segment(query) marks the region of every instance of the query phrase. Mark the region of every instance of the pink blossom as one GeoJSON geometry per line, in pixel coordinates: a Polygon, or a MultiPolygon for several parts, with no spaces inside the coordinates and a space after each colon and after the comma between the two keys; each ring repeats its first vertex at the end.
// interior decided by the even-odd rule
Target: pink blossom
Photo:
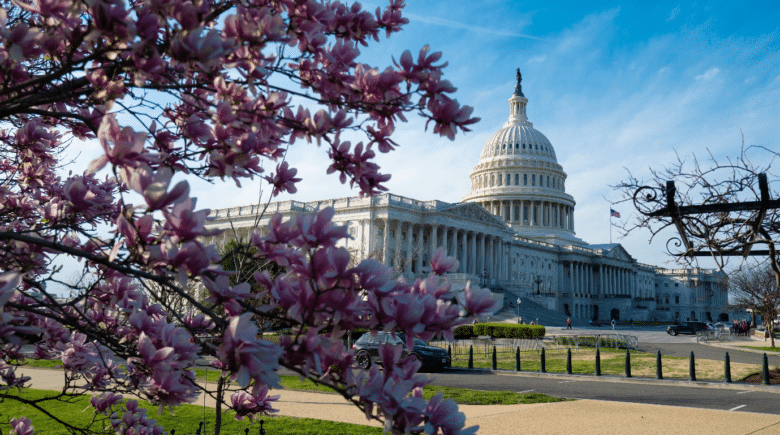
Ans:
{"type": "Polygon", "coordinates": [[[453,257],[448,257],[446,251],[442,246],[436,249],[433,255],[430,263],[432,272],[438,275],[443,275],[449,272],[457,272],[459,265],[459,261],[453,257]]]}
{"type": "Polygon", "coordinates": [[[297,190],[294,184],[302,179],[295,177],[298,169],[288,168],[288,164],[286,161],[277,166],[277,172],[265,177],[273,187],[272,196],[276,196],[280,193],[284,192],[295,193],[297,190]]]}
{"type": "Polygon", "coordinates": [[[268,415],[279,410],[272,408],[271,403],[279,399],[280,395],[268,396],[268,388],[264,386],[255,393],[251,395],[245,391],[240,391],[234,392],[231,396],[231,405],[236,414],[236,420],[243,420],[247,415],[252,422],[255,418],[255,414],[259,413],[263,415],[268,415]]]}
{"type": "Polygon", "coordinates": [[[31,421],[24,417],[18,418],[12,418],[10,423],[11,429],[8,435],[33,435],[36,433],[33,426],[31,421]]]}

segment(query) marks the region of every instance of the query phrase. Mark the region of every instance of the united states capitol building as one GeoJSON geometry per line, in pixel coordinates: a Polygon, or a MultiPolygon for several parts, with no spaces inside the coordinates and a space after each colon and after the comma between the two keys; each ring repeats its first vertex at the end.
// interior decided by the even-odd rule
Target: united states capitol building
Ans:
{"type": "Polygon", "coordinates": [[[330,206],[335,209],[334,222],[347,226],[351,238],[345,246],[356,259],[374,258],[391,267],[408,281],[425,276],[431,255],[440,245],[460,261],[459,271],[450,275],[454,286],[464,286],[468,281],[489,288],[511,313],[519,298],[524,309],[530,306],[551,316],[579,320],[687,320],[716,321],[725,317],[728,309],[726,274],[706,269],[667,269],[637,262],[620,244],[588,244],[575,236],[574,198],[566,192],[566,174],[558,161],[551,142],[529,122],[526,112],[528,100],[523,94],[518,71],[518,83],[509,100],[509,119],[486,143],[470,176],[471,191],[464,195],[462,202],[424,201],[388,194],[368,198],[352,197],[308,202],[288,201],[271,203],[255,226],[258,214],[265,204],[213,210],[208,228],[235,229],[205,241],[222,244],[235,235],[247,241],[256,226],[263,234],[271,215],[280,213],[286,218],[330,206]]]}

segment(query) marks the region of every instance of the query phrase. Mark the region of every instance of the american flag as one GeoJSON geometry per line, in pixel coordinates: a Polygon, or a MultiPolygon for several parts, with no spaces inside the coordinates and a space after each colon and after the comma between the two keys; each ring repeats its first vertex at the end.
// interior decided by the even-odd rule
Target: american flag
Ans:
{"type": "Polygon", "coordinates": [[[610,209],[610,216],[613,217],[619,218],[621,217],[620,213],[612,209],[610,209]]]}

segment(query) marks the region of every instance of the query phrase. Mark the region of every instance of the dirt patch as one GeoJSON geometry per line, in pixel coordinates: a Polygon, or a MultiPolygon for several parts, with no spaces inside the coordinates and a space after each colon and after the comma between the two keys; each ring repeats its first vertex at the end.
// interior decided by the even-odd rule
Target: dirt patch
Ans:
{"type": "MultiPolygon", "coordinates": [[[[739,382],[750,383],[755,384],[759,384],[763,383],[763,376],[762,372],[758,372],[750,375],[744,378],[739,380],[739,382]]],[[[780,384],[780,367],[775,367],[769,369],[769,383],[772,385],[780,384]]]]}

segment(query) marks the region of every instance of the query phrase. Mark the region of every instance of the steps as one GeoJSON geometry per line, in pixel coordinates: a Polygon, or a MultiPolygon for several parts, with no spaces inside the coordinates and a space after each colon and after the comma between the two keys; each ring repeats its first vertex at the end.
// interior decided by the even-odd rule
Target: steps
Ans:
{"type": "MultiPolygon", "coordinates": [[[[527,325],[532,320],[536,321],[538,318],[538,324],[554,327],[558,326],[565,327],[567,317],[564,313],[551,310],[543,307],[529,298],[521,297],[521,302],[519,311],[519,315],[527,325]]],[[[513,323],[517,322],[518,316],[518,310],[516,306],[511,307],[507,304],[503,309],[484,319],[484,321],[513,323]]],[[[573,320],[571,324],[581,326],[587,325],[587,321],[583,319],[573,320]]],[[[518,297],[510,293],[507,297],[514,305],[517,298],[518,297]]]]}

